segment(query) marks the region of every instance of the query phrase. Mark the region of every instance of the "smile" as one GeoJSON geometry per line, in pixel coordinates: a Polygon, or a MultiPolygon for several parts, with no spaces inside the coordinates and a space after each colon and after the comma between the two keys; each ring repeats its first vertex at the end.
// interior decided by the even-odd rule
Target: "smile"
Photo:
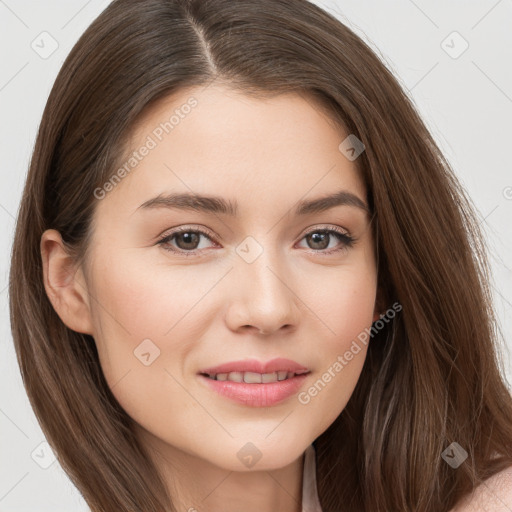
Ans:
{"type": "Polygon", "coordinates": [[[307,368],[289,359],[277,358],[265,363],[252,359],[229,362],[201,370],[198,374],[200,381],[210,390],[223,397],[240,404],[253,407],[267,407],[280,404],[298,392],[311,371],[307,368]]]}

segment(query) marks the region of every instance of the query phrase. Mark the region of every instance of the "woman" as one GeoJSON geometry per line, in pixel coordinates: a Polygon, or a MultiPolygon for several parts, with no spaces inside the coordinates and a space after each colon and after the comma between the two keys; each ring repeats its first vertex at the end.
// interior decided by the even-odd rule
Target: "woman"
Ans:
{"type": "Polygon", "coordinates": [[[68,56],[50,94],[39,131],[17,223],[10,281],[11,328],[26,389],[44,432],[60,462],[93,511],[231,510],[418,511],[478,510],[479,504],[511,507],[512,399],[499,371],[484,245],[471,205],[415,109],[395,79],[363,41],[332,16],[304,0],[211,1],[187,0],[116,0],[90,26],[68,56]]]}

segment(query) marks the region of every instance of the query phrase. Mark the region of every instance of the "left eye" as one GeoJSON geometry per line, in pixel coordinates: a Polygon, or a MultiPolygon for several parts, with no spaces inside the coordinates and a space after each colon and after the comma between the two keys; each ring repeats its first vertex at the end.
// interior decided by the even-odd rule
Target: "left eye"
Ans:
{"type": "Polygon", "coordinates": [[[198,230],[185,229],[185,230],[178,231],[166,236],[158,242],[163,248],[172,252],[191,252],[200,249],[198,246],[201,236],[211,240],[210,235],[204,231],[198,230]],[[175,239],[178,246],[178,250],[172,246],[169,246],[170,241],[175,239]]]}
{"type": "MultiPolygon", "coordinates": [[[[353,245],[355,239],[346,233],[333,229],[316,229],[305,234],[301,240],[306,240],[309,244],[313,244],[312,252],[327,254],[347,249],[353,245]],[[340,243],[338,247],[329,248],[333,235],[337,238],[340,243]]],[[[166,250],[177,253],[181,253],[187,256],[195,254],[196,250],[197,251],[206,247],[199,247],[201,236],[212,241],[210,234],[201,230],[183,229],[167,235],[157,242],[166,250]],[[175,241],[177,246],[172,245],[170,241],[175,241]]]]}
{"type": "Polygon", "coordinates": [[[319,230],[317,229],[306,234],[303,238],[307,240],[310,244],[316,245],[314,252],[320,252],[330,253],[349,248],[353,245],[354,239],[349,235],[340,231],[331,229],[323,229],[319,230]],[[329,248],[330,242],[332,239],[333,235],[338,239],[340,247],[329,248]]]}

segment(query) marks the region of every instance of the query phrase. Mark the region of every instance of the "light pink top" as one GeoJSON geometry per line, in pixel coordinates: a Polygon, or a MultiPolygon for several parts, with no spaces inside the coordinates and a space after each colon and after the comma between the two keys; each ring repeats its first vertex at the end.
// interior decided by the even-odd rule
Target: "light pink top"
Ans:
{"type": "Polygon", "coordinates": [[[302,512],[322,512],[317,493],[316,474],[315,450],[312,443],[305,451],[305,457],[303,471],[302,507],[302,512]]]}

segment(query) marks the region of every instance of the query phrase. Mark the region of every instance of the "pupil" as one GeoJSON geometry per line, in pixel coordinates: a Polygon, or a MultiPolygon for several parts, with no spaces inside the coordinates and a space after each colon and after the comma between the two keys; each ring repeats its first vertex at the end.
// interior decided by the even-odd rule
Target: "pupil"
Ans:
{"type": "Polygon", "coordinates": [[[328,245],[328,240],[329,234],[327,233],[317,233],[319,232],[309,235],[310,240],[312,239],[313,243],[320,243],[320,247],[314,247],[312,248],[320,249],[324,249],[329,246],[328,245]]]}
{"type": "Polygon", "coordinates": [[[191,247],[188,245],[192,244],[192,246],[196,245],[199,241],[199,236],[197,233],[185,232],[186,233],[182,233],[178,234],[177,239],[178,247],[179,245],[181,249],[194,249],[197,247],[191,247]],[[184,246],[178,242],[182,239],[185,239],[185,246],[184,246]]]}

